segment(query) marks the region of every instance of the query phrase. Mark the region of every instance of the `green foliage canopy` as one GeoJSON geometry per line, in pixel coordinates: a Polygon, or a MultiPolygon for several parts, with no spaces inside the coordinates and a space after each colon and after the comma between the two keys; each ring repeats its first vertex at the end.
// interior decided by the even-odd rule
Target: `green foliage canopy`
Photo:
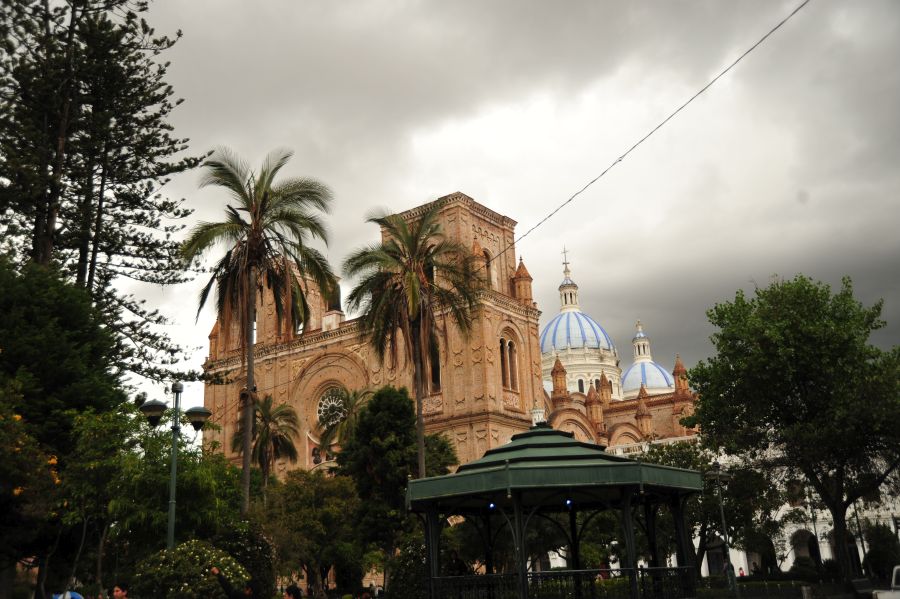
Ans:
{"type": "MultiPolygon", "coordinates": [[[[766,472],[782,470],[802,478],[812,488],[832,514],[837,538],[846,535],[846,510],[854,500],[875,493],[900,464],[900,348],[881,350],[868,342],[872,332],[882,327],[881,302],[867,308],[854,298],[850,279],[845,279],[834,294],[828,285],[799,276],[791,280],[777,280],[766,288],[757,289],[751,299],[739,290],[733,301],[718,304],[707,313],[717,332],[711,337],[717,355],[698,364],[688,375],[699,396],[694,422],[700,424],[706,445],[754,462],[766,472]]],[[[845,577],[850,577],[850,560],[844,543],[837,543],[838,559],[845,577]]]]}
{"type": "MultiPolygon", "coordinates": [[[[302,569],[318,594],[323,593],[323,583],[330,569],[346,561],[349,550],[354,545],[359,548],[357,533],[349,516],[358,509],[359,503],[352,480],[344,476],[330,477],[319,471],[294,470],[289,473],[283,482],[272,487],[264,519],[267,530],[276,545],[283,574],[302,569]]],[[[361,559],[362,551],[357,550],[357,559],[361,559]]]]}

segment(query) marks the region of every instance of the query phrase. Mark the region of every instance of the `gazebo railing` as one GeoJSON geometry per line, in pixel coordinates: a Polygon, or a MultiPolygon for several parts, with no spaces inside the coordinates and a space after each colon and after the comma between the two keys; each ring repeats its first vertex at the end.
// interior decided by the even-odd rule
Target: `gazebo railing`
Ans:
{"type": "Polygon", "coordinates": [[[432,578],[433,599],[518,599],[518,582],[516,574],[490,574],[488,575],[446,576],[432,578]]]}
{"type": "MultiPolygon", "coordinates": [[[[640,569],[566,570],[557,570],[545,572],[528,572],[527,577],[527,599],[678,599],[694,596],[694,586],[693,571],[689,568],[638,568],[640,569]]],[[[432,578],[433,599],[521,599],[518,577],[514,574],[494,574],[489,575],[449,576],[432,578]]]]}

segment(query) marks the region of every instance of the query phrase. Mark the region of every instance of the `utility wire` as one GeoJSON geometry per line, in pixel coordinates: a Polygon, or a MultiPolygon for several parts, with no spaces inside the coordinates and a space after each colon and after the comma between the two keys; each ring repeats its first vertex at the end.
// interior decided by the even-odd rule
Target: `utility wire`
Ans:
{"type": "Polygon", "coordinates": [[[487,262],[487,264],[497,259],[515,246],[519,242],[542,225],[589,188],[622,161],[645,141],[653,135],[713,85],[786,23],[812,0],[805,0],[730,64],[687,100],[629,148],[600,173],[515,240],[487,262]]]}
{"type": "MultiPolygon", "coordinates": [[[[729,65],[721,71],[704,86],[637,141],[620,156],[610,164],[606,168],[553,210],[488,261],[485,262],[485,267],[514,247],[519,242],[542,225],[608,173],[613,168],[620,163],[630,154],[706,91],[785,24],[812,0],[804,0],[785,17],[773,27],[729,65]]],[[[257,391],[259,394],[294,382],[293,378],[288,380],[257,391]]],[[[226,405],[226,413],[214,421],[221,422],[230,410],[226,405]]]]}

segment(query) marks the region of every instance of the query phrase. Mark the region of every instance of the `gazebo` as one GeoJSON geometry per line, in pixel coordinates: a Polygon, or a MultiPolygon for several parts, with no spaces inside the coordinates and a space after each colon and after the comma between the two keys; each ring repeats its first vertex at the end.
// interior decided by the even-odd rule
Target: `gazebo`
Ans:
{"type": "Polygon", "coordinates": [[[407,508],[424,516],[430,599],[458,598],[535,599],[620,597],[632,599],[694,597],[693,547],[684,523],[684,499],[702,489],[699,472],[645,463],[608,454],[603,446],[576,441],[572,433],[559,431],[542,422],[527,431],[513,436],[509,443],[486,452],[483,457],[460,467],[456,473],[410,481],[407,492],[407,508]],[[483,533],[484,558],[479,568],[484,573],[450,576],[441,574],[440,547],[441,529],[454,517],[472,521],[483,533]],[[613,509],[620,519],[624,550],[617,569],[583,569],[581,561],[581,536],[588,521],[597,514],[613,509]],[[567,568],[541,572],[527,559],[526,534],[539,517],[551,521],[564,533],[567,568]],[[668,506],[674,521],[677,567],[671,568],[661,561],[657,545],[656,523],[659,506],[668,506]],[[511,535],[515,567],[501,573],[495,572],[493,554],[494,540],[499,529],[511,535]],[[638,567],[633,511],[643,509],[643,526],[647,541],[647,567],[638,567]]]}

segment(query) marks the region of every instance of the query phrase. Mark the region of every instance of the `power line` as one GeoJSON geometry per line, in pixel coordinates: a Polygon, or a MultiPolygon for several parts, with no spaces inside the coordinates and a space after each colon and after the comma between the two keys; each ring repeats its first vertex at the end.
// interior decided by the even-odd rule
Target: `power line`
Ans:
{"type": "Polygon", "coordinates": [[[529,229],[487,262],[488,264],[501,256],[511,249],[519,242],[546,222],[567,205],[589,188],[622,161],[645,141],[653,135],[713,85],[786,23],[812,0],[804,0],[801,3],[735,60],[713,78],[705,85],[623,153],[600,173],[558,206],[529,229]]]}
{"type": "MultiPolygon", "coordinates": [[[[613,168],[620,163],[630,154],[707,90],[764,42],[808,4],[812,0],[804,0],[800,4],[737,58],[682,104],[678,107],[610,164],[601,172],[511,243],[485,263],[485,267],[514,247],[519,242],[542,225],[608,173],[613,168]]],[[[295,378],[291,377],[287,380],[264,389],[259,389],[257,393],[272,390],[295,382],[295,378]]],[[[214,421],[221,422],[230,411],[230,407],[226,406],[225,414],[214,421]]]]}

